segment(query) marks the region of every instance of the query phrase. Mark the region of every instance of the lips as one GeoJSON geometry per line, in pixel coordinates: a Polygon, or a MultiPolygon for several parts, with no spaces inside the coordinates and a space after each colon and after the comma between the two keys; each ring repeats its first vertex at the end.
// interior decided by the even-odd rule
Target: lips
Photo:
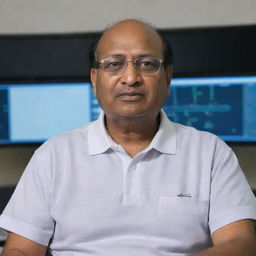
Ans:
{"type": "Polygon", "coordinates": [[[126,101],[136,101],[140,100],[143,96],[143,94],[138,92],[121,92],[123,93],[119,93],[118,96],[119,97],[123,100],[126,101]]]}
{"type": "Polygon", "coordinates": [[[142,94],[140,93],[123,93],[118,96],[142,96],[142,94]]]}
{"type": "Polygon", "coordinates": [[[132,91],[124,91],[126,92],[122,92],[118,93],[118,96],[138,96],[136,95],[141,96],[142,96],[144,95],[140,92],[132,91]]]}

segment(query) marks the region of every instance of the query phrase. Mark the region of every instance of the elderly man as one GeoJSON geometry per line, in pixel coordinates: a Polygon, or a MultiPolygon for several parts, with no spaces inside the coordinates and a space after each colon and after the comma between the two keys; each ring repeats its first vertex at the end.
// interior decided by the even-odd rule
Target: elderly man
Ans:
{"type": "Polygon", "coordinates": [[[124,20],[114,25],[103,33],[95,49],[95,65],[91,70],[91,79],[95,95],[104,111],[98,120],[86,126],[54,138],[42,145],[35,153],[23,175],[12,198],[0,219],[1,227],[11,231],[2,256],[46,255],[47,249],[51,255],[126,256],[136,255],[155,256],[183,256],[187,255],[206,256],[256,256],[256,247],[253,221],[256,217],[256,201],[231,149],[214,135],[170,122],[161,108],[169,94],[169,89],[172,73],[172,64],[168,59],[166,43],[152,27],[136,20],[124,20]]]}

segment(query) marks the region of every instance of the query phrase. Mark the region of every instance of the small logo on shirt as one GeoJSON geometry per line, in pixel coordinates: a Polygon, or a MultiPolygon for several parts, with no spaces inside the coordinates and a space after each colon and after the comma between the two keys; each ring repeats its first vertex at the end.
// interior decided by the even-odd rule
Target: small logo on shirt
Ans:
{"type": "Polygon", "coordinates": [[[180,197],[182,198],[185,197],[190,198],[193,196],[189,193],[180,193],[176,195],[178,196],[176,197],[180,197]]]}

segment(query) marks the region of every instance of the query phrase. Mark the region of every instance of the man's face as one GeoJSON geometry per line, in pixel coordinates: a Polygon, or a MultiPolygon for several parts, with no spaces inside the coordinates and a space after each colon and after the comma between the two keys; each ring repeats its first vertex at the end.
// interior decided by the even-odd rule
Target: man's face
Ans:
{"type": "MultiPolygon", "coordinates": [[[[126,69],[120,74],[110,74],[106,72],[101,68],[91,70],[91,78],[95,95],[108,118],[134,118],[147,115],[152,117],[157,115],[169,94],[169,87],[171,75],[171,68],[165,69],[163,64],[158,73],[148,74],[142,74],[135,69],[133,62],[128,62],[126,69]]],[[[99,42],[97,50],[97,61],[111,57],[118,56],[126,60],[133,60],[145,56],[154,57],[163,59],[162,41],[158,35],[150,28],[138,22],[122,22],[106,32],[99,42]]]]}

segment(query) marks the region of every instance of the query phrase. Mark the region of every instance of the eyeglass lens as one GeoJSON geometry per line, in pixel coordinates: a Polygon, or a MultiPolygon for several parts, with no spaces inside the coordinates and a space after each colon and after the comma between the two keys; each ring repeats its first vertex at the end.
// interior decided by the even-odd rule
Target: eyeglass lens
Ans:
{"type": "Polygon", "coordinates": [[[98,63],[102,64],[102,69],[107,72],[110,73],[115,74],[119,74],[123,72],[126,68],[128,64],[128,62],[133,62],[137,71],[141,73],[145,73],[148,74],[158,72],[160,68],[162,61],[161,59],[156,58],[152,58],[146,57],[148,58],[142,58],[136,59],[132,61],[128,61],[124,59],[120,58],[108,58],[101,61],[98,63]]]}

